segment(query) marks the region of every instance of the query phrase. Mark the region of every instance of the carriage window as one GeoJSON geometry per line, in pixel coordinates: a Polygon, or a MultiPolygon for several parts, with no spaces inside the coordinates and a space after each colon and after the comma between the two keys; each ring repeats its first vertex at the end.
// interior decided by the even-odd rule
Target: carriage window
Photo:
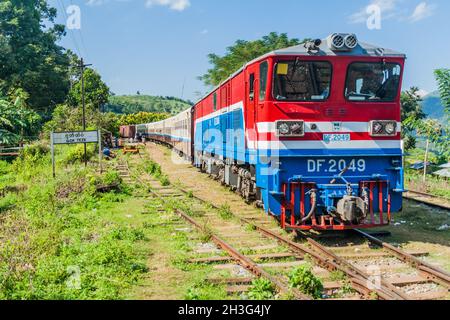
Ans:
{"type": "Polygon", "coordinates": [[[392,63],[354,63],[349,66],[347,76],[345,95],[348,100],[353,101],[390,102],[394,101],[397,97],[400,81],[401,69],[400,65],[392,63]]]}
{"type": "Polygon", "coordinates": [[[260,63],[260,80],[259,95],[259,99],[260,101],[264,101],[266,96],[267,78],[268,72],[268,63],[267,61],[260,63]]]}
{"type": "Polygon", "coordinates": [[[280,62],[275,66],[274,77],[274,85],[273,94],[276,100],[285,101],[320,101],[325,100],[329,97],[331,85],[332,67],[330,63],[326,62],[313,62],[301,61],[298,59],[294,61],[286,61],[280,62]]]}
{"type": "Polygon", "coordinates": [[[217,93],[214,93],[213,97],[213,101],[214,111],[218,110],[217,109],[217,93]]]}

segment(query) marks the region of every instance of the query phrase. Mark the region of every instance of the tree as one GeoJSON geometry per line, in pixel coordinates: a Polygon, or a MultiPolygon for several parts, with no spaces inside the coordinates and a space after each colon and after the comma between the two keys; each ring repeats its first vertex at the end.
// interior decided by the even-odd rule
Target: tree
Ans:
{"type": "Polygon", "coordinates": [[[401,118],[404,125],[402,133],[405,143],[405,149],[408,150],[416,148],[416,139],[414,135],[416,128],[417,121],[423,120],[426,116],[422,109],[422,105],[421,104],[422,100],[419,94],[419,88],[415,87],[411,87],[409,90],[402,92],[401,97],[401,118]]]}
{"type": "MultiPolygon", "coordinates": [[[[84,72],[85,101],[86,104],[91,106],[96,109],[100,109],[102,106],[108,102],[110,95],[110,90],[108,86],[103,82],[100,75],[94,70],[90,68],[86,68],[84,72]]],[[[79,76],[74,82],[68,96],[68,104],[74,107],[82,106],[82,89],[81,76],[79,76]]]]}
{"type": "Polygon", "coordinates": [[[438,147],[441,152],[443,157],[450,158],[450,127],[448,121],[450,118],[450,69],[439,69],[435,71],[435,76],[437,81],[441,99],[444,109],[446,116],[446,118],[442,127],[442,133],[441,138],[437,142],[438,147]]]}
{"type": "MultiPolygon", "coordinates": [[[[261,39],[253,41],[237,40],[233,46],[227,48],[226,54],[222,57],[216,54],[209,54],[208,57],[210,63],[213,67],[207,71],[207,73],[198,78],[206,84],[214,86],[219,84],[244,65],[254,59],[271,51],[292,46],[298,45],[301,43],[297,38],[289,39],[286,33],[279,34],[275,32],[273,32],[261,39]]],[[[309,39],[306,39],[301,42],[304,42],[309,39]]]]}
{"type": "Polygon", "coordinates": [[[411,87],[409,90],[402,92],[401,97],[401,108],[402,106],[401,115],[402,121],[403,121],[410,117],[420,120],[425,118],[426,116],[422,109],[422,104],[421,106],[422,99],[419,94],[419,88],[415,87],[411,87]]]}
{"type": "Polygon", "coordinates": [[[35,110],[45,113],[50,112],[55,105],[64,101],[69,90],[68,68],[69,60],[62,47],[56,44],[65,34],[65,27],[54,23],[56,16],[56,9],[49,7],[46,0],[3,0],[0,4],[0,94],[9,96],[19,88],[26,92],[29,96],[29,106],[35,110]]]}
{"type": "Polygon", "coordinates": [[[435,70],[435,76],[438,83],[438,86],[442,103],[443,103],[444,108],[447,115],[450,115],[450,69],[437,69],[439,70],[435,70]]]}
{"type": "Polygon", "coordinates": [[[169,114],[159,113],[144,112],[140,112],[134,114],[122,115],[119,121],[120,125],[132,125],[148,123],[156,122],[164,120],[168,118],[169,114]]]}
{"type": "Polygon", "coordinates": [[[7,99],[0,97],[0,144],[7,145],[11,145],[16,144],[24,138],[24,136],[31,136],[36,134],[39,128],[40,118],[38,114],[26,107],[26,101],[16,100],[15,104],[12,103],[7,99]]]}

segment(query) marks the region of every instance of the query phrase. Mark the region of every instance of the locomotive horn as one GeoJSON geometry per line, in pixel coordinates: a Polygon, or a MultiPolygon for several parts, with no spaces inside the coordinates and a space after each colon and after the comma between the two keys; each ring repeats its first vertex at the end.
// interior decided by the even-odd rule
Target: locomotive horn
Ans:
{"type": "Polygon", "coordinates": [[[317,39],[315,40],[306,42],[305,45],[304,45],[308,52],[314,51],[318,51],[319,49],[320,44],[321,46],[322,41],[321,39],[317,39]]]}

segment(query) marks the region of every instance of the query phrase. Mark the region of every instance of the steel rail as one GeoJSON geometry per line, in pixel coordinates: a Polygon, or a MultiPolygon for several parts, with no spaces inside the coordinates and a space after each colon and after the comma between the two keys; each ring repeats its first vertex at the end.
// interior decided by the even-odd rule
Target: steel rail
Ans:
{"type": "MultiPolygon", "coordinates": [[[[327,254],[328,258],[324,258],[312,250],[310,250],[301,245],[271,231],[254,223],[248,219],[232,214],[243,223],[250,225],[267,237],[274,239],[290,248],[294,252],[303,257],[307,255],[311,256],[315,261],[319,265],[330,271],[338,270],[345,273],[349,278],[352,284],[353,289],[366,296],[373,292],[375,292],[379,298],[386,300],[404,300],[409,298],[406,295],[401,293],[398,289],[384,281],[381,283],[386,288],[377,288],[370,276],[348,263],[343,259],[331,254],[327,254]]],[[[195,198],[203,203],[210,205],[210,206],[218,211],[218,207],[195,195],[191,195],[195,198]]],[[[181,192],[187,194],[188,192],[178,187],[181,192]]]]}
{"type": "Polygon", "coordinates": [[[446,199],[441,197],[429,194],[411,190],[410,190],[405,195],[404,193],[403,198],[423,204],[427,205],[428,206],[437,208],[443,210],[450,210],[450,206],[442,204],[432,202],[431,203],[432,199],[436,199],[448,202],[446,199]],[[430,200],[428,201],[413,197],[413,196],[408,195],[409,192],[412,195],[416,194],[416,195],[424,197],[428,197],[430,200]]]}
{"type": "MultiPolygon", "coordinates": [[[[391,283],[381,278],[379,282],[380,286],[378,287],[373,284],[371,276],[332,252],[308,236],[307,239],[308,243],[322,253],[326,257],[323,257],[313,250],[308,249],[301,245],[271,231],[254,223],[248,219],[239,216],[233,213],[233,215],[244,223],[251,225],[254,229],[259,231],[266,236],[276,240],[286,245],[293,251],[301,256],[308,255],[312,257],[315,261],[319,265],[329,270],[339,270],[343,272],[348,276],[353,288],[360,293],[364,295],[373,292],[377,294],[379,298],[384,299],[407,300],[411,299],[409,296],[400,290],[391,283]]],[[[436,282],[443,285],[448,288],[449,276],[446,272],[424,262],[404,252],[369,235],[371,242],[378,242],[384,247],[390,251],[395,252],[398,257],[403,261],[407,260],[420,271],[428,275],[428,279],[432,279],[436,282]]],[[[188,192],[177,186],[176,188],[182,192],[187,194],[203,203],[210,205],[214,209],[218,210],[219,208],[210,202],[188,192]]]]}
{"type": "Polygon", "coordinates": [[[398,258],[416,268],[426,274],[428,279],[432,280],[440,284],[448,289],[450,288],[450,273],[446,272],[446,271],[439,268],[421,260],[416,257],[401,250],[392,245],[381,240],[367,233],[360,230],[353,230],[358,234],[373,243],[387,250],[392,253],[398,258]]]}
{"type": "MultiPolygon", "coordinates": [[[[312,299],[295,288],[290,288],[288,284],[281,280],[276,278],[264,270],[256,263],[251,259],[247,257],[215,234],[211,234],[211,238],[220,248],[226,252],[243,267],[258,277],[263,277],[267,279],[276,286],[280,293],[291,294],[299,300],[312,300],[312,299]]],[[[204,233],[208,231],[203,226],[187,214],[178,209],[174,210],[178,215],[204,233]]],[[[164,197],[153,190],[149,188],[149,192],[162,201],[164,201],[164,197]]],[[[140,183],[145,184],[140,177],[135,177],[140,183]]],[[[129,172],[129,166],[127,160],[125,164],[129,172]]],[[[185,193],[187,192],[178,188],[176,188],[185,193]]]]}
{"type": "Polygon", "coordinates": [[[422,192],[413,190],[408,190],[407,193],[411,193],[420,195],[432,198],[441,198],[438,196],[427,193],[422,192]]]}
{"type": "MultiPolygon", "coordinates": [[[[273,283],[278,289],[281,293],[285,293],[287,294],[292,293],[297,299],[302,300],[312,300],[310,298],[294,288],[289,288],[289,285],[280,279],[278,279],[270,274],[264,270],[256,263],[251,259],[247,257],[241,253],[236,249],[215,234],[211,234],[211,238],[218,246],[241,264],[245,268],[251,272],[258,277],[262,277],[267,279],[273,283]]],[[[176,210],[177,214],[201,231],[206,232],[205,228],[200,224],[192,218],[180,210],[176,210]]]]}

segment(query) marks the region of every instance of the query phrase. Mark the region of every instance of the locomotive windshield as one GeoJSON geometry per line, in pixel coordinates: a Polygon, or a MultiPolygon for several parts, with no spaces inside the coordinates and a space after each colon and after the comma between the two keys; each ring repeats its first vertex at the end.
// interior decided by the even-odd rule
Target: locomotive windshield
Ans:
{"type": "Polygon", "coordinates": [[[400,65],[392,63],[361,63],[357,62],[350,65],[348,69],[345,94],[347,99],[351,101],[371,101],[390,102],[394,101],[397,96],[400,80],[401,69],[400,65]]]}
{"type": "Polygon", "coordinates": [[[274,83],[274,90],[273,95],[276,100],[285,101],[317,101],[326,100],[330,93],[332,67],[330,63],[326,62],[312,62],[302,61],[298,60],[292,61],[284,61],[280,62],[275,66],[274,83]]]}

